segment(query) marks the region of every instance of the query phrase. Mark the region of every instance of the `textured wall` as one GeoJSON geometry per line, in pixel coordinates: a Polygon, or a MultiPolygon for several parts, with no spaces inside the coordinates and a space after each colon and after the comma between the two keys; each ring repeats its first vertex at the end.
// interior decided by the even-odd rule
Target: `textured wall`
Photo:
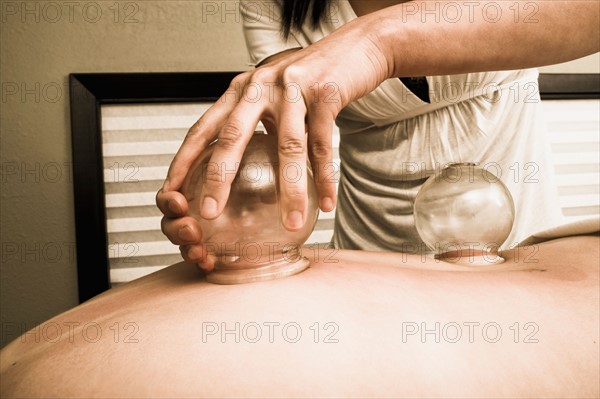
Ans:
{"type": "MultiPolygon", "coordinates": [[[[234,1],[102,1],[1,1],[0,6],[0,75],[2,90],[0,122],[2,175],[1,180],[1,224],[0,241],[2,246],[0,298],[1,330],[1,346],[26,328],[30,328],[56,314],[77,304],[76,267],[74,256],[74,220],[70,166],[71,158],[67,79],[68,74],[74,72],[182,71],[242,70],[247,68],[247,56],[234,1]]],[[[552,68],[552,72],[598,72],[598,55],[581,62],[552,68]]]]}
{"type": "MultiPolygon", "coordinates": [[[[67,77],[72,72],[180,71],[246,70],[248,59],[238,17],[221,9],[222,2],[178,1],[77,1],[56,1],[0,2],[1,44],[0,70],[2,89],[1,108],[1,241],[2,249],[0,298],[3,345],[25,327],[29,328],[77,304],[76,264],[74,257],[74,224],[72,184],[70,172],[71,153],[67,77]]],[[[228,2],[229,10],[236,6],[234,2],[228,2]]]]}

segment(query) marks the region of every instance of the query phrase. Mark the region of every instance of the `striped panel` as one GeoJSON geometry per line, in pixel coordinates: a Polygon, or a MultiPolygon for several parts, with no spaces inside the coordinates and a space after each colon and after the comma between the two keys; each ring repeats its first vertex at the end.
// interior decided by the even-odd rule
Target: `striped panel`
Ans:
{"type": "Polygon", "coordinates": [[[555,169],[560,202],[564,216],[569,222],[600,214],[600,100],[546,100],[542,102],[552,149],[552,157],[555,169]]]}
{"type": "MultiPolygon", "coordinates": [[[[160,230],[161,214],[155,206],[155,194],[162,184],[172,159],[191,125],[211,106],[208,102],[201,104],[107,105],[102,107],[102,130],[107,223],[111,281],[114,285],[135,279],[181,260],[177,247],[166,240],[160,230]]],[[[569,221],[600,214],[600,100],[550,100],[543,103],[551,140],[558,187],[563,212],[569,221]]],[[[334,212],[320,214],[316,229],[306,243],[311,244],[329,242],[333,231],[334,212]]],[[[338,155],[339,133],[334,125],[334,155],[338,155]]],[[[333,159],[338,165],[340,159],[333,159]]]]}
{"type": "MultiPolygon", "coordinates": [[[[162,184],[174,155],[179,148],[190,126],[210,107],[211,103],[195,104],[121,105],[106,105],[101,108],[105,193],[111,283],[115,285],[138,278],[181,260],[178,247],[167,241],[160,230],[161,212],[155,207],[155,195],[162,184]]],[[[306,244],[329,243],[333,232],[334,211],[326,213],[321,212],[315,229],[306,244]]],[[[336,155],[339,144],[339,133],[334,126],[334,143],[336,155]]],[[[338,165],[340,160],[333,159],[338,165]]]]}

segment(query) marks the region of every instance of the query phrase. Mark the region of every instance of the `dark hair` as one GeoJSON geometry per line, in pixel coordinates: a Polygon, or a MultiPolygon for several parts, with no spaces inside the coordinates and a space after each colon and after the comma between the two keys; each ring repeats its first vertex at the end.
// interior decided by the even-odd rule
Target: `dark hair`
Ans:
{"type": "Polygon", "coordinates": [[[310,22],[315,29],[325,14],[331,0],[282,0],[282,15],[281,28],[283,36],[287,39],[292,29],[300,29],[304,23],[310,12],[310,22]]]}

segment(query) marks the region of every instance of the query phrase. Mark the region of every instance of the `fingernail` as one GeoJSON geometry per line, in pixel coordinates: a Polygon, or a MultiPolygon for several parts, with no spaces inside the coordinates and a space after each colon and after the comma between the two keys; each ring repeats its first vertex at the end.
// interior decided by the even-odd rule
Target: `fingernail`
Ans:
{"type": "Polygon", "coordinates": [[[333,210],[334,206],[333,201],[331,197],[323,197],[321,200],[321,205],[320,207],[323,211],[328,212],[332,210],[333,210]]]}
{"type": "Polygon", "coordinates": [[[163,184],[163,188],[162,186],[163,191],[168,191],[169,189],[170,182],[168,178],[166,178],[163,184]]]}
{"type": "Polygon", "coordinates": [[[286,221],[285,224],[288,229],[296,230],[301,228],[303,225],[303,216],[301,212],[296,210],[289,212],[286,217],[286,221]]]}
{"type": "Polygon", "coordinates": [[[203,200],[201,212],[201,216],[204,218],[209,218],[207,219],[213,218],[217,216],[217,201],[213,198],[209,196],[205,196],[203,200]]]}
{"type": "Polygon", "coordinates": [[[195,237],[192,230],[188,225],[184,226],[178,230],[178,237],[183,240],[187,242],[189,242],[193,241],[195,237]]]}
{"type": "Polygon", "coordinates": [[[167,207],[173,212],[177,214],[181,213],[181,208],[179,203],[175,200],[169,199],[167,203],[167,207]]]}

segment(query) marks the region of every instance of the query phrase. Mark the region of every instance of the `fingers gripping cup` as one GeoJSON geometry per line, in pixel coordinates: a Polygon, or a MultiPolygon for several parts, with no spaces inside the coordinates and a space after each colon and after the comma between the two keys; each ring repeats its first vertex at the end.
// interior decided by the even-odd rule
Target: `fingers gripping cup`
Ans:
{"type": "Polygon", "coordinates": [[[436,258],[456,263],[477,265],[500,263],[504,261],[498,253],[499,248],[508,237],[512,229],[515,213],[513,199],[508,189],[497,176],[473,163],[458,163],[449,165],[428,179],[417,194],[414,205],[414,216],[416,228],[422,240],[435,254],[436,258]]]}
{"type": "Polygon", "coordinates": [[[221,215],[211,220],[200,217],[201,196],[204,183],[209,179],[224,178],[225,173],[233,173],[234,168],[230,165],[217,165],[209,161],[214,149],[214,143],[197,159],[190,169],[181,190],[189,204],[189,214],[199,222],[203,237],[203,243],[209,252],[217,257],[214,271],[206,276],[209,282],[221,284],[234,284],[268,280],[293,275],[306,269],[310,262],[300,254],[300,248],[312,233],[318,217],[317,196],[311,169],[307,164],[307,176],[303,176],[298,164],[287,164],[281,177],[296,182],[306,177],[308,190],[308,206],[306,224],[299,231],[287,231],[282,224],[280,214],[278,147],[276,136],[256,132],[247,146],[232,185],[228,200],[221,215]]]}

